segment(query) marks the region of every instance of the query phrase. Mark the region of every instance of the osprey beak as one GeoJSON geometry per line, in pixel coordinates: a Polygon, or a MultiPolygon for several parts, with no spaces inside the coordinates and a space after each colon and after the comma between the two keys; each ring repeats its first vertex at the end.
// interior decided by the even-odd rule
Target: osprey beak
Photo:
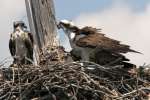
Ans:
{"type": "Polygon", "coordinates": [[[25,26],[22,27],[27,28],[26,24],[25,26]]]}
{"type": "Polygon", "coordinates": [[[61,29],[62,28],[61,23],[58,23],[57,26],[58,29],[61,29]]]}

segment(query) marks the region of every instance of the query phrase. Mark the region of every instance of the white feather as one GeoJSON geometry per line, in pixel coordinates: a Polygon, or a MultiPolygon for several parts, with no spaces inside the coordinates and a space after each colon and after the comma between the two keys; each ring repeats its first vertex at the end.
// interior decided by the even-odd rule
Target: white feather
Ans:
{"type": "Polygon", "coordinates": [[[69,21],[64,19],[64,20],[59,21],[66,24],[67,24],[71,23],[69,21]]]}
{"type": "Polygon", "coordinates": [[[72,21],[64,20],[66,19],[59,21],[66,24],[71,24],[69,25],[74,26],[74,23],[72,21]]]}
{"type": "Polygon", "coordinates": [[[71,32],[70,34],[70,38],[73,39],[75,38],[75,33],[71,32]]]}

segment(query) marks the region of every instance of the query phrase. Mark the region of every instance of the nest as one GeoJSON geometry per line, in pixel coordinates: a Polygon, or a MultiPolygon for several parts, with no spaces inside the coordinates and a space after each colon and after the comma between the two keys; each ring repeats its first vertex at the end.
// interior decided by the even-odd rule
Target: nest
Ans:
{"type": "Polygon", "coordinates": [[[38,66],[28,65],[17,65],[13,67],[7,68],[1,68],[0,79],[0,100],[56,100],[114,100],[126,100],[137,99],[139,100],[146,99],[148,100],[148,96],[150,93],[150,71],[144,71],[144,69],[135,69],[136,73],[132,74],[127,70],[123,69],[121,66],[117,66],[112,68],[106,68],[102,66],[89,62],[82,62],[60,63],[55,64],[51,62],[50,62],[46,64],[38,66]]]}
{"type": "Polygon", "coordinates": [[[0,70],[0,100],[134,100],[150,100],[150,70],[148,67],[132,68],[125,68],[121,65],[105,67],[92,62],[85,62],[87,61],[79,62],[71,62],[71,60],[66,61],[67,57],[66,53],[62,47],[54,47],[52,48],[46,48],[44,52],[40,57],[40,65],[36,66],[37,65],[12,65],[8,68],[1,68],[5,65],[2,64],[0,70]]]}

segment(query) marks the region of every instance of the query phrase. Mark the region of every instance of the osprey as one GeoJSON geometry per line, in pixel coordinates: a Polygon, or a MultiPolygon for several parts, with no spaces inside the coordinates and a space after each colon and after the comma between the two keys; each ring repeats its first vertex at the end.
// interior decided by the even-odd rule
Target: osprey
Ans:
{"type": "Polygon", "coordinates": [[[120,41],[115,40],[105,36],[105,34],[102,34],[100,30],[102,29],[97,29],[92,27],[88,27],[88,26],[81,28],[79,28],[70,22],[66,20],[63,20],[59,22],[58,27],[58,28],[62,28],[65,32],[69,39],[70,43],[70,44],[72,48],[71,54],[76,58],[78,58],[74,60],[79,60],[89,61],[93,61],[101,65],[107,65],[122,64],[122,62],[127,61],[129,61],[129,59],[128,59],[123,55],[121,54],[124,53],[130,52],[141,53],[134,50],[130,49],[130,46],[123,44],[120,43],[120,41]]]}
{"type": "Polygon", "coordinates": [[[14,32],[10,34],[9,47],[11,55],[14,59],[13,63],[16,64],[31,64],[33,60],[33,37],[31,33],[27,31],[26,30],[27,27],[25,26],[24,22],[20,21],[16,21],[15,23],[14,21],[14,32]]]}

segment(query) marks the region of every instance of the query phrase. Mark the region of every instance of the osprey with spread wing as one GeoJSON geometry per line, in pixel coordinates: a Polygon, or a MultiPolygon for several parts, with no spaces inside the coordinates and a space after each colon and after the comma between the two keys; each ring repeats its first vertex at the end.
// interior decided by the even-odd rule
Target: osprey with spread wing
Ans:
{"type": "Polygon", "coordinates": [[[31,64],[31,63],[33,60],[33,37],[31,33],[25,30],[26,26],[25,26],[24,22],[20,21],[16,21],[15,23],[14,21],[14,31],[15,32],[11,33],[9,42],[9,46],[10,52],[12,56],[14,59],[13,63],[16,64],[31,64]]]}
{"type": "Polygon", "coordinates": [[[74,25],[68,21],[67,20],[63,20],[59,23],[58,27],[63,29],[68,37],[71,45],[72,49],[71,53],[76,57],[80,58],[81,60],[92,61],[93,61],[101,65],[114,64],[119,64],[123,62],[124,61],[129,61],[129,59],[128,59],[123,55],[121,54],[123,53],[132,52],[139,53],[141,53],[134,50],[130,49],[130,46],[123,44],[120,43],[120,41],[115,40],[105,36],[105,35],[101,33],[101,29],[97,29],[92,27],[86,27],[88,26],[81,28],[81,29],[74,25]]]}

